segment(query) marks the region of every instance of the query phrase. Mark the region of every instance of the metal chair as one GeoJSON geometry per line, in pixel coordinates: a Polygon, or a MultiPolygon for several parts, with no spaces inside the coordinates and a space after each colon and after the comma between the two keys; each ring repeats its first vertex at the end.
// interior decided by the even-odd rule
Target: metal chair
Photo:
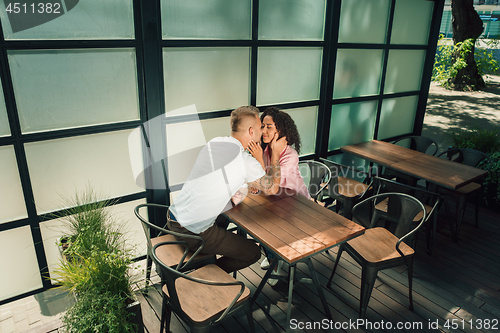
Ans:
{"type": "MultiPolygon", "coordinates": [[[[456,225],[452,233],[454,241],[457,241],[462,223],[467,201],[471,198],[475,197],[475,227],[478,227],[478,217],[480,200],[481,200],[483,178],[477,181],[465,185],[455,190],[439,187],[437,188],[437,192],[444,196],[454,198],[456,202],[456,225]]],[[[490,158],[485,154],[479,151],[473,149],[459,148],[453,148],[442,153],[437,157],[444,157],[451,161],[468,165],[476,168],[482,161],[487,160],[487,165],[486,169],[488,172],[492,165],[490,158]]],[[[448,202],[445,201],[448,217],[451,218],[451,211],[448,202]]]]}
{"type": "Polygon", "coordinates": [[[340,210],[340,202],[343,207],[342,215],[347,218],[350,219],[352,215],[351,213],[353,205],[362,200],[371,188],[372,179],[370,178],[368,173],[358,170],[352,167],[345,166],[326,159],[320,159],[331,170],[332,177],[328,186],[325,192],[326,195],[335,200],[337,200],[336,211],[338,214],[340,210]],[[358,181],[352,178],[359,178],[360,175],[363,175],[365,181],[369,180],[368,184],[358,181]]]}
{"type": "MultiPolygon", "coordinates": [[[[434,140],[424,136],[405,136],[392,142],[393,144],[397,144],[401,145],[406,146],[410,149],[418,151],[418,152],[427,153],[433,156],[437,153],[439,149],[438,144],[434,140]]],[[[381,177],[389,179],[395,179],[399,182],[404,182],[410,185],[416,185],[418,179],[395,170],[386,167],[381,177]]]]}
{"type": "Polygon", "coordinates": [[[175,267],[181,271],[185,271],[203,266],[209,264],[214,264],[216,260],[215,255],[208,255],[200,253],[204,245],[204,241],[200,236],[180,234],[158,226],[150,222],[140,214],[140,208],[158,208],[164,211],[162,215],[166,217],[169,206],[157,204],[141,204],[135,207],[134,212],[137,218],[142,222],[142,226],[146,236],[147,242],[147,262],[146,281],[150,280],[150,274],[152,265],[153,251],[153,247],[157,244],[163,242],[170,242],[170,246],[166,247],[162,247],[161,251],[155,254],[160,258],[162,262],[170,267],[175,267]],[[200,241],[200,246],[196,249],[190,249],[186,242],[177,241],[174,236],[197,239],[200,241]],[[154,229],[156,236],[151,237],[154,229]]]}
{"type": "Polygon", "coordinates": [[[433,139],[423,136],[405,136],[394,141],[393,140],[393,144],[401,143],[402,142],[409,141],[409,148],[420,152],[429,154],[434,156],[438,151],[438,145],[433,139]],[[432,147],[430,152],[426,151],[430,148],[428,147],[432,147]]]}
{"type": "Polygon", "coordinates": [[[160,272],[159,273],[162,280],[162,290],[163,296],[160,333],[169,332],[171,314],[173,310],[190,328],[190,332],[209,332],[210,328],[228,318],[235,312],[244,309],[247,315],[251,332],[254,332],[254,326],[251,307],[250,290],[240,281],[236,280],[215,264],[210,264],[194,270],[186,274],[179,271],[182,266],[183,261],[179,262],[176,268],[171,267],[163,262],[157,254],[163,252],[162,248],[169,248],[178,244],[180,242],[166,241],[154,245],[152,252],[153,259],[160,272]]]}
{"type": "MultiPolygon", "coordinates": [[[[436,231],[437,221],[437,212],[441,202],[441,199],[439,195],[421,188],[414,187],[404,184],[399,183],[394,181],[378,177],[374,177],[374,183],[375,194],[380,194],[389,192],[404,193],[413,196],[423,203],[427,214],[427,219],[423,222],[426,227],[426,236],[427,254],[432,255],[434,244],[434,239],[436,231]],[[432,216],[434,217],[432,222],[428,222],[432,216]]],[[[375,210],[374,214],[376,220],[381,219],[386,220],[386,227],[388,227],[390,223],[396,220],[397,223],[397,217],[393,209],[389,204],[389,200],[386,199],[375,206],[375,210]]],[[[417,233],[411,243],[411,246],[415,248],[418,234],[417,233]]],[[[422,215],[417,215],[414,222],[420,221],[422,215]]]]}
{"type": "Polygon", "coordinates": [[[414,250],[406,242],[423,224],[427,216],[424,205],[417,199],[409,195],[400,193],[385,193],[372,196],[355,205],[352,212],[355,219],[368,228],[364,234],[340,245],[331,276],[326,286],[331,288],[332,280],[343,251],[347,251],[353,259],[361,265],[362,269],[360,303],[359,318],[364,318],[375,281],[379,270],[405,265],[408,267],[409,303],[409,308],[413,311],[412,290],[412,277],[414,250]],[[382,227],[375,227],[376,219],[375,206],[388,198],[394,214],[398,217],[397,224],[394,234],[382,227]],[[420,213],[422,217],[416,226],[414,221],[420,213]]]}
{"type": "Polygon", "coordinates": [[[310,196],[316,201],[321,201],[322,197],[323,191],[328,184],[331,178],[331,174],[330,170],[327,166],[320,162],[311,160],[299,161],[299,171],[304,179],[304,181],[308,189],[310,196]]]}

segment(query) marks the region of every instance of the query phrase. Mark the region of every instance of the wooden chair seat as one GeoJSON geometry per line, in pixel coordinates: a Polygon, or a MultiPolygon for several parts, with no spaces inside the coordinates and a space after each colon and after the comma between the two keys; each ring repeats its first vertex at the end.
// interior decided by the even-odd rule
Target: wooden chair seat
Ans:
{"type": "MultiPolygon", "coordinates": [[[[168,246],[162,246],[157,249],[156,254],[161,261],[167,265],[171,267],[175,267],[180,262],[185,250],[185,246],[178,244],[171,244],[168,246]]],[[[152,249],[156,244],[162,242],[175,242],[176,240],[174,235],[167,234],[159,237],[151,238],[152,249]]],[[[199,261],[205,260],[209,260],[214,255],[201,254],[200,252],[193,261],[193,263],[199,261]]],[[[192,256],[193,252],[189,252],[183,262],[187,262],[192,256]]]]}
{"type": "MultiPolygon", "coordinates": [[[[176,289],[182,310],[196,323],[204,323],[214,319],[223,313],[241,289],[238,285],[226,286],[214,286],[197,283],[186,279],[176,279],[176,289]]],[[[210,264],[193,271],[187,275],[197,278],[211,281],[224,282],[232,282],[237,281],[226,272],[216,265],[210,264]]],[[[236,307],[250,297],[250,291],[246,286],[243,293],[235,304],[236,307]]],[[[169,297],[167,285],[164,285],[161,290],[169,297]]]]}
{"type": "Polygon", "coordinates": [[[363,183],[349,178],[339,176],[338,179],[338,193],[343,196],[352,198],[358,196],[359,196],[365,192],[369,187],[369,185],[363,183]]]}
{"type": "MultiPolygon", "coordinates": [[[[363,235],[352,240],[346,243],[369,263],[375,264],[381,262],[388,262],[394,260],[402,261],[402,257],[396,249],[396,244],[398,240],[396,236],[386,229],[381,227],[377,227],[375,228],[367,229],[363,235]]],[[[400,244],[400,249],[406,257],[414,254],[414,250],[403,242],[400,244]]]]}

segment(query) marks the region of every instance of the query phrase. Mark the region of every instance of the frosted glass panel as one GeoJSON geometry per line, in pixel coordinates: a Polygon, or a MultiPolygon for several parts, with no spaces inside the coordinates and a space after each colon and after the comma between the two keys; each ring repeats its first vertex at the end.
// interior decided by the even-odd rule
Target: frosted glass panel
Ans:
{"type": "Polygon", "coordinates": [[[168,165],[168,177],[170,186],[174,185],[183,184],[189,176],[198,154],[205,143],[216,137],[223,136],[230,136],[231,132],[230,127],[230,117],[218,118],[200,121],[171,124],[166,126],[167,140],[167,151],[169,152],[168,165]]]}
{"type": "Polygon", "coordinates": [[[0,84],[0,137],[10,135],[9,121],[8,120],[3,91],[0,84]]]}
{"type": "MultiPolygon", "coordinates": [[[[146,203],[145,199],[112,206],[109,208],[113,217],[123,226],[122,230],[128,242],[128,248],[133,250],[133,256],[145,255],[147,248],[144,232],[139,221],[132,210],[139,204],[146,203]]],[[[54,270],[58,269],[60,263],[61,257],[57,244],[62,236],[67,235],[68,230],[66,225],[62,218],[40,223],[40,228],[51,279],[56,277],[54,270]]],[[[147,218],[147,209],[142,212],[147,218]]]]}
{"type": "Polygon", "coordinates": [[[425,56],[425,50],[390,50],[389,53],[388,63],[384,93],[390,93],[410,91],[420,90],[421,81],[425,56]]]}
{"type": "Polygon", "coordinates": [[[362,102],[346,104],[334,105],[332,107],[328,150],[332,150],[337,149],[343,146],[372,140],[374,137],[374,129],[377,110],[377,101],[371,101],[369,102],[362,102]]]}
{"type": "Polygon", "coordinates": [[[0,267],[2,267],[2,274],[0,274],[0,300],[2,300],[43,287],[34,247],[31,231],[29,226],[18,228],[0,232],[0,253],[3,253],[0,257],[0,267]]]}
{"type": "MultiPolygon", "coordinates": [[[[136,183],[131,167],[128,145],[128,137],[132,130],[123,130],[114,132],[89,135],[30,143],[26,144],[25,147],[36,207],[39,214],[62,208],[63,203],[60,195],[72,197],[77,190],[86,188],[87,184],[91,184],[97,191],[111,197],[116,197],[143,191],[136,183]]],[[[136,159],[142,162],[142,154],[137,154],[136,159]]],[[[140,147],[140,141],[136,144],[140,147]]]]}
{"type": "Polygon", "coordinates": [[[134,49],[84,49],[79,50],[17,51],[9,51],[9,61],[22,131],[25,133],[100,124],[139,119],[138,95],[135,54],[134,49]]]}
{"type": "Polygon", "coordinates": [[[432,16],[434,1],[424,0],[396,0],[391,39],[391,44],[412,44],[425,45],[427,44],[432,16]]]}
{"type": "Polygon", "coordinates": [[[340,49],[337,53],[333,98],[338,98],[355,97],[378,94],[380,90],[380,79],[382,67],[383,50],[378,50],[340,49]]]}
{"type": "Polygon", "coordinates": [[[341,2],[341,10],[339,32],[339,42],[344,43],[375,43],[380,44],[385,43],[387,34],[387,25],[391,0],[349,0],[341,2]]]}
{"type": "MultiPolygon", "coordinates": [[[[87,0],[83,1],[73,0],[51,1],[53,15],[51,20],[43,20],[41,16],[24,14],[24,12],[30,13],[34,10],[43,10],[39,7],[31,8],[32,1],[20,1],[20,13],[7,16],[5,9],[4,1],[0,2],[0,18],[6,40],[45,39],[130,39],[134,39],[133,0],[87,0]],[[23,7],[24,2],[27,6],[23,7]]],[[[35,1],[36,5],[42,1],[35,1]]],[[[43,9],[48,11],[49,7],[43,9]]],[[[48,4],[50,1],[43,1],[48,4]]]]}
{"type": "Polygon", "coordinates": [[[381,140],[392,137],[413,132],[414,123],[418,99],[418,95],[398,98],[388,99],[383,100],[382,104],[379,128],[377,138],[381,140]]]}
{"type": "Polygon", "coordinates": [[[165,48],[163,52],[165,89],[165,99],[167,115],[168,111],[194,104],[199,112],[230,109],[234,109],[240,106],[249,104],[249,86],[250,48],[220,48],[165,48]]]}
{"type": "Polygon", "coordinates": [[[324,40],[324,29],[326,0],[261,0],[259,3],[259,39],[266,40],[324,40]]]}
{"type": "Polygon", "coordinates": [[[283,47],[279,48],[275,47],[264,47],[258,49],[257,84],[257,104],[262,105],[297,102],[309,100],[315,100],[319,99],[320,76],[322,56],[322,48],[301,48],[283,47]]]}
{"type": "Polygon", "coordinates": [[[283,110],[291,116],[297,126],[301,140],[301,146],[300,155],[305,155],[315,153],[317,122],[318,106],[304,108],[283,110]]]}
{"type": "Polygon", "coordinates": [[[13,146],[0,146],[0,153],[0,201],[2,204],[2,209],[0,209],[0,223],[19,219],[27,217],[27,213],[21,184],[18,169],[14,148],[13,146]]]}
{"type": "Polygon", "coordinates": [[[245,0],[164,0],[161,2],[162,34],[164,39],[250,39],[251,23],[251,0],[245,0]]]}

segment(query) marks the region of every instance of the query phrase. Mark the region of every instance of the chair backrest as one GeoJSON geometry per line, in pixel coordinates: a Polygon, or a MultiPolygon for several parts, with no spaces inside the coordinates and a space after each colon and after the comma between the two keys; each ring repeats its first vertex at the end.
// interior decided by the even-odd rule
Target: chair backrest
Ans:
{"type": "Polygon", "coordinates": [[[390,192],[388,193],[377,194],[362,201],[354,206],[352,210],[353,217],[365,226],[374,227],[376,214],[375,210],[375,206],[381,202],[388,199],[393,208],[392,209],[397,225],[393,235],[399,238],[396,248],[400,253],[399,246],[400,242],[405,240],[413,235],[423,224],[427,217],[427,214],[424,205],[416,198],[407,194],[390,192]],[[422,214],[422,218],[418,224],[413,223],[418,214],[422,214]]]}
{"type": "MultiPolygon", "coordinates": [[[[434,210],[438,207],[440,200],[440,196],[433,192],[425,190],[426,189],[411,186],[387,179],[378,177],[374,177],[374,182],[375,194],[380,194],[392,192],[395,193],[402,193],[410,195],[418,199],[421,203],[429,205],[432,208],[429,210],[426,209],[427,213],[427,219],[433,214],[434,210]]],[[[392,216],[397,215],[397,211],[394,211],[391,202],[388,202],[387,210],[387,214],[391,217],[392,216]]]]}
{"type": "Polygon", "coordinates": [[[331,175],[330,185],[327,192],[329,195],[334,197],[336,193],[338,184],[338,178],[341,177],[353,179],[360,182],[364,182],[370,178],[370,174],[366,172],[350,166],[346,166],[326,159],[321,159],[322,162],[330,169],[331,175]]]}
{"type": "Polygon", "coordinates": [[[311,160],[304,161],[299,161],[299,171],[304,179],[304,182],[307,187],[310,194],[312,198],[316,199],[321,192],[327,185],[330,181],[331,177],[331,172],[329,168],[324,164],[320,162],[311,160]]]}
{"type": "Polygon", "coordinates": [[[464,164],[469,166],[476,167],[485,159],[488,161],[487,170],[491,168],[492,164],[490,158],[484,153],[480,151],[472,149],[464,148],[453,148],[441,153],[438,157],[443,156],[449,160],[452,161],[464,164]]]}
{"type": "Polygon", "coordinates": [[[394,141],[393,144],[400,143],[403,141],[407,141],[409,144],[409,148],[423,153],[426,153],[430,146],[433,146],[427,154],[434,155],[438,152],[438,145],[433,139],[423,136],[405,136],[394,141]]]}
{"type": "Polygon", "coordinates": [[[203,249],[204,241],[200,236],[195,235],[191,235],[174,232],[163,227],[160,227],[150,222],[140,214],[140,209],[145,207],[150,208],[160,208],[166,210],[168,215],[169,206],[164,205],[147,203],[148,204],[141,204],[135,207],[134,212],[137,218],[142,222],[142,225],[147,241],[148,254],[152,259],[155,255],[151,239],[152,230],[158,231],[157,237],[167,234],[177,237],[190,238],[200,241],[200,246],[195,250],[190,248],[186,241],[180,241],[170,242],[169,244],[178,246],[180,245],[184,247],[184,253],[176,267],[177,270],[182,270],[182,268],[189,266],[199,252],[203,249]],[[184,262],[189,252],[194,252],[189,259],[190,260],[184,262]]]}

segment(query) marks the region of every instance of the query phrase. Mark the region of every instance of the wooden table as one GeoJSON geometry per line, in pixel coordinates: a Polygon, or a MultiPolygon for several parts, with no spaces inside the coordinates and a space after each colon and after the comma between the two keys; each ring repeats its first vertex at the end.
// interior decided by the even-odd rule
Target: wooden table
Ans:
{"type": "MultiPolygon", "coordinates": [[[[290,265],[289,274],[288,306],[287,311],[287,326],[290,322],[293,286],[297,262],[305,262],[308,266],[311,277],[316,287],[328,318],[332,318],[322,289],[313,267],[311,257],[316,254],[329,249],[364,233],[363,227],[289,190],[283,189],[279,195],[273,196],[267,196],[263,194],[249,194],[243,202],[225,213],[229,219],[245,232],[249,234],[260,243],[269,251],[290,265]]],[[[279,261],[274,259],[252,298],[254,303],[278,262],[279,261]]]]}
{"type": "Polygon", "coordinates": [[[425,180],[443,187],[453,189],[457,189],[486,175],[487,171],[433,156],[406,148],[382,141],[375,140],[342,147],[341,150],[369,160],[414,177],[425,180]]]}

